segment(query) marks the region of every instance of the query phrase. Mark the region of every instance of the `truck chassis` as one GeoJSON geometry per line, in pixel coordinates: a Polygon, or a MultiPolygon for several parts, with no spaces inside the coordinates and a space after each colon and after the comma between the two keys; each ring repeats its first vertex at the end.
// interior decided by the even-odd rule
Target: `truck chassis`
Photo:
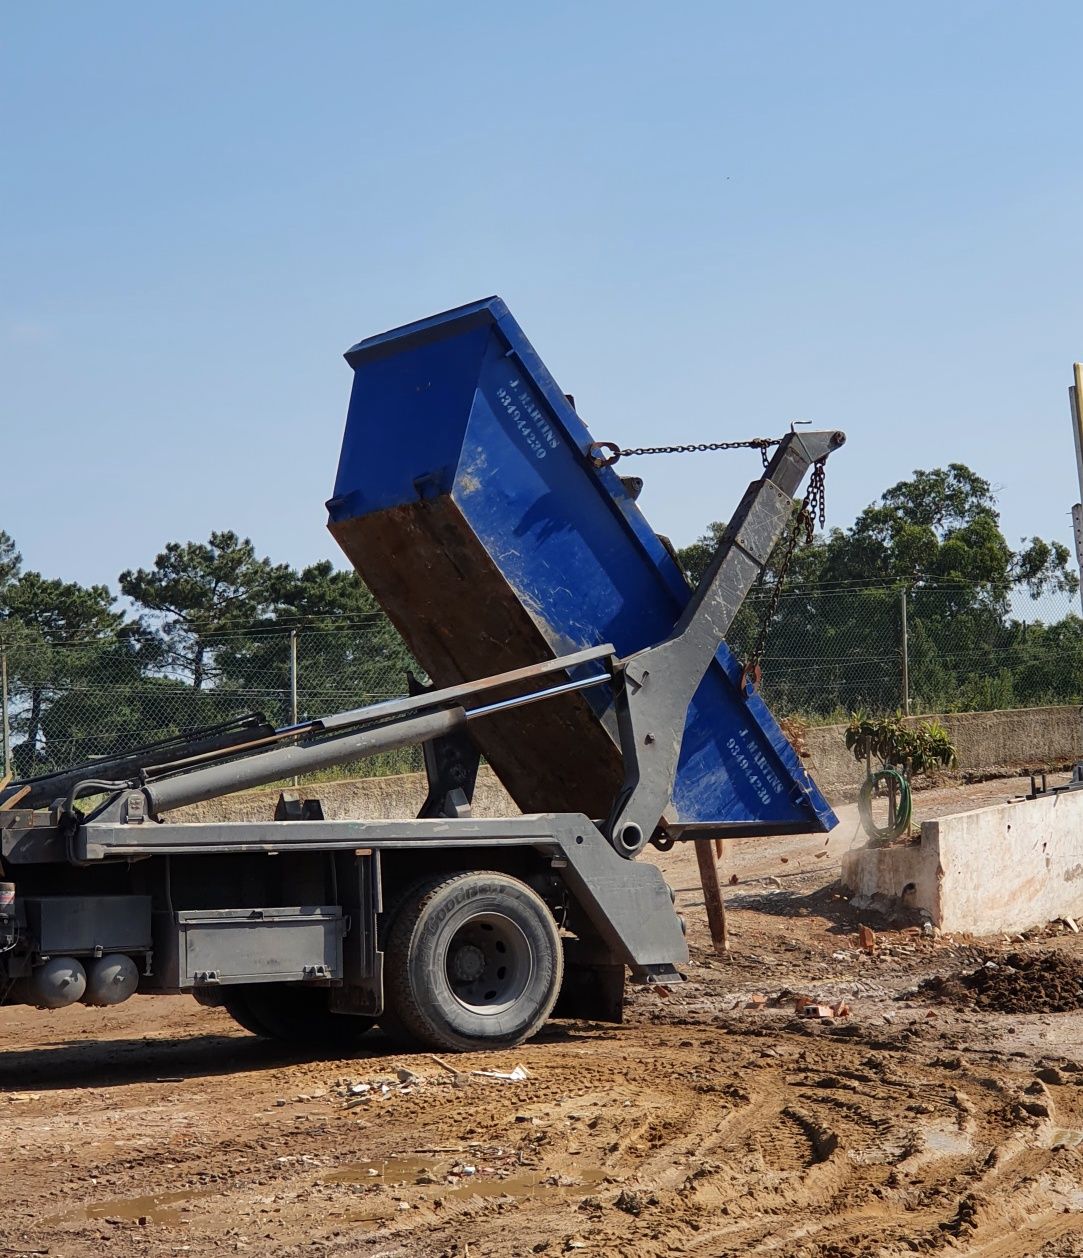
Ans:
{"type": "Polygon", "coordinates": [[[635,982],[676,983],[688,950],[672,894],[655,865],[633,860],[646,845],[778,831],[765,825],[684,826],[666,820],[688,705],[744,598],[793,515],[794,496],[805,473],[843,443],[842,433],[806,433],[785,436],[764,475],[750,486],[686,612],[665,641],[622,660],[605,644],[471,683],[435,690],[276,730],[257,716],[0,790],[0,981],[4,1000],[55,1008],[76,1002],[113,1005],[136,993],[191,993],[203,1004],[221,1006],[249,1031],[282,1039],[345,1046],[379,1021],[391,1033],[443,1051],[511,1045],[530,1037],[552,1014],[620,1021],[627,967],[635,982]],[[469,814],[478,756],[466,726],[496,712],[596,686],[609,686],[626,778],[606,819],[561,812],[482,820],[469,814]],[[325,820],[320,801],[283,792],[274,819],[263,822],[173,822],[171,810],[418,742],[424,746],[430,793],[416,820],[325,820]]]}

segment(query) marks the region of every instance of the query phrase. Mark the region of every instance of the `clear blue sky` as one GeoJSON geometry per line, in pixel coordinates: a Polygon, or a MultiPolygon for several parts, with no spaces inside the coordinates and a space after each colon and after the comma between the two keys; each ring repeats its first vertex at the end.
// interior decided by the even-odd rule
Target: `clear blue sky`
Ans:
{"type": "MultiPolygon", "coordinates": [[[[300,564],[338,553],[324,525],[351,378],[340,353],[363,336],[493,292],[502,295],[598,437],[631,444],[775,434],[799,416],[850,434],[829,472],[829,522],[840,524],[911,469],[963,460],[998,486],[1008,540],[1035,533],[1071,542],[1070,505],[1078,498],[1066,398],[1072,360],[1083,356],[1082,6],[1077,3],[545,3],[317,3],[56,4],[5,6],[0,92],[3,125],[0,340],[3,449],[0,524],[15,536],[29,565],[66,578],[113,582],[121,568],[148,563],[163,543],[231,526],[274,558],[300,564]]],[[[758,465],[755,454],[640,461],[647,518],[680,545],[729,512],[758,465]]]]}

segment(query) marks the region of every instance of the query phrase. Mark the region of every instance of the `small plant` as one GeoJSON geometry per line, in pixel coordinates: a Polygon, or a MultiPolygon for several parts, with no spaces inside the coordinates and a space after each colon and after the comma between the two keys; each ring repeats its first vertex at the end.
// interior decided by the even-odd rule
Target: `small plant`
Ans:
{"type": "Polygon", "coordinates": [[[907,779],[943,768],[954,767],[957,761],[956,749],[945,726],[934,720],[925,721],[916,726],[908,724],[899,711],[888,717],[869,718],[860,712],[853,712],[845,733],[845,744],[859,762],[871,756],[879,760],[883,765],[900,770],[907,779]]]}

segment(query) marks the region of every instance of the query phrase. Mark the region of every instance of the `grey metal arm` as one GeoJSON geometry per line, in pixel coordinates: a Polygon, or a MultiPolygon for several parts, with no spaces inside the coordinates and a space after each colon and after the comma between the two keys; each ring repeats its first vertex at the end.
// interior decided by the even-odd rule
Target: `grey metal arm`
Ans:
{"type": "Polygon", "coordinates": [[[623,685],[618,691],[617,714],[626,777],[605,831],[614,847],[625,856],[635,855],[650,839],[670,802],[690,702],[743,602],[791,518],[795,497],[808,470],[846,441],[843,432],[791,432],[783,440],[762,478],[750,484],[707,570],[670,636],[660,643],[628,657],[621,662],[623,685]]]}

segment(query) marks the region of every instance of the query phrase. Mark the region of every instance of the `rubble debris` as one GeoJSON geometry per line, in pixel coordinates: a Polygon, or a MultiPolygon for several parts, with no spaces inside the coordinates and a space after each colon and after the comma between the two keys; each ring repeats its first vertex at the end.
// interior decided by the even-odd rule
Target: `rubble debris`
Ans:
{"type": "Polygon", "coordinates": [[[1036,1078],[1043,1083],[1058,1086],[1066,1084],[1067,1080],[1062,1070],[1055,1067],[1042,1067],[1036,1073],[1036,1078]]]}
{"type": "Polygon", "coordinates": [[[521,1081],[532,1077],[523,1065],[518,1064],[509,1071],[491,1070],[476,1070],[469,1072],[473,1075],[505,1081],[521,1081]]]}
{"type": "Polygon", "coordinates": [[[876,946],[876,933],[868,926],[863,924],[859,926],[859,945],[861,949],[869,953],[875,952],[876,946]]]}
{"type": "Polygon", "coordinates": [[[404,1067],[399,1067],[394,1078],[381,1078],[365,1081],[359,1081],[348,1084],[345,1089],[346,1100],[344,1108],[348,1110],[364,1105],[376,1098],[385,1098],[393,1094],[407,1095],[415,1091],[427,1082],[423,1077],[404,1067]]]}
{"type": "Polygon", "coordinates": [[[1011,953],[994,960],[988,959],[971,972],[928,978],[918,986],[918,993],[941,1002],[1003,1013],[1055,1013],[1083,1010],[1083,960],[1056,951],[1030,954],[1011,953]]]}
{"type": "Polygon", "coordinates": [[[625,1188],[621,1190],[613,1204],[617,1209],[634,1217],[638,1217],[645,1207],[658,1204],[658,1197],[653,1193],[648,1193],[625,1188]]]}

